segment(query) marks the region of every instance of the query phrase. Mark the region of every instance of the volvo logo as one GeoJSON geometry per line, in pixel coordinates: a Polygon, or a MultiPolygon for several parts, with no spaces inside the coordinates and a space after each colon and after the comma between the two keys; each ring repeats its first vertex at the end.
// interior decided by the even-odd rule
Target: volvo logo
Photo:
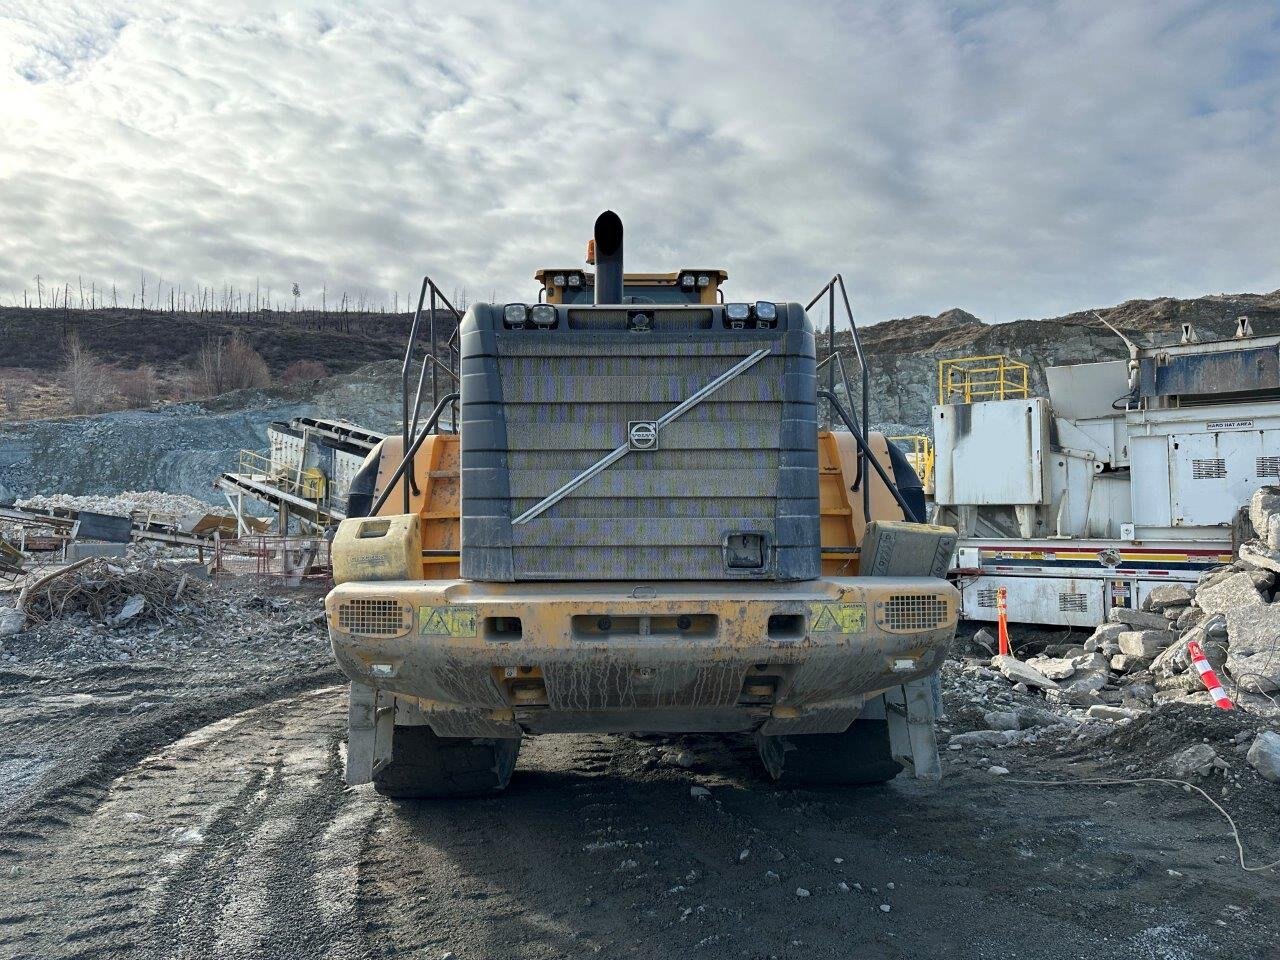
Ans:
{"type": "Polygon", "coordinates": [[[658,432],[657,422],[653,421],[631,421],[628,425],[628,447],[633,450],[647,450],[656,448],[658,432]]]}

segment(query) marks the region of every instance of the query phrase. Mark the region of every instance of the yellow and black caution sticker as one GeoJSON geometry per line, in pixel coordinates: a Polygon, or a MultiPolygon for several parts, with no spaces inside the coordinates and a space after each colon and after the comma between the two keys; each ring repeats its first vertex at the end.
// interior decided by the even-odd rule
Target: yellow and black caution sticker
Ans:
{"type": "Polygon", "coordinates": [[[810,607],[810,632],[817,633],[855,634],[866,631],[867,612],[865,603],[812,603],[810,607]]]}
{"type": "Polygon", "coordinates": [[[476,615],[474,609],[467,607],[424,607],[419,607],[419,634],[425,636],[476,637],[476,615]]]}

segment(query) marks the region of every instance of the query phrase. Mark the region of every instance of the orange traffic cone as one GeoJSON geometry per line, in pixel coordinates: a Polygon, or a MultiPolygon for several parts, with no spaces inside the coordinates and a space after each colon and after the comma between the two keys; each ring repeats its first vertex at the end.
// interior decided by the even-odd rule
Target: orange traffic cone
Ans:
{"type": "Polygon", "coordinates": [[[1011,650],[1008,631],[1007,616],[1007,596],[1005,588],[998,588],[997,593],[998,628],[998,646],[1000,655],[1010,655],[1011,650]]]}

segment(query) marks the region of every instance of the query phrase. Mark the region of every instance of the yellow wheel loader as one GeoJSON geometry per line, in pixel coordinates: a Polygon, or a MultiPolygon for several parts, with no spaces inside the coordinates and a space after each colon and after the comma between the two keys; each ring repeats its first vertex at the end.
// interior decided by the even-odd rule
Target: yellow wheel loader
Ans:
{"type": "MultiPolygon", "coordinates": [[[[586,270],[540,270],[537,303],[473,304],[443,346],[437,337],[438,316],[457,316],[432,281],[425,279],[403,364],[403,431],[372,451],[352,486],[332,547],[335,587],[325,601],[334,654],[351,683],[346,779],[394,797],[484,795],[507,786],[524,735],[584,732],[753,733],[767,773],[786,782],[879,783],[911,764],[916,777],[939,777],[932,681],[957,624],[958,593],[942,578],[954,548],[954,530],[924,524],[921,485],[901,452],[878,434],[866,434],[866,362],[859,422],[837,353],[819,363],[807,306],[789,302],[725,302],[724,271],[693,269],[663,274],[624,274],[622,221],[608,211],[597,219],[586,270]],[[430,339],[414,393],[410,371],[427,293],[430,339]]],[[[847,299],[838,276],[824,290],[832,344],[837,291],[847,299]]]]}

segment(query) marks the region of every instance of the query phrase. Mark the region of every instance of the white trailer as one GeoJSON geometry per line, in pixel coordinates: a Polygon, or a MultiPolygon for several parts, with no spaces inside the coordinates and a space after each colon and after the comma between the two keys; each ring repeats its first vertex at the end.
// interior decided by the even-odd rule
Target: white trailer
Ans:
{"type": "Polygon", "coordinates": [[[1230,561],[1239,538],[1240,509],[1259,486],[1280,483],[1280,336],[1252,337],[1244,320],[1235,339],[1200,343],[1186,327],[1182,343],[1153,348],[1130,347],[1130,360],[1048,368],[1048,398],[1021,397],[934,406],[936,520],[955,525],[960,535],[954,576],[962,592],[963,616],[978,620],[996,620],[996,590],[1006,588],[1010,619],[1031,623],[1091,626],[1103,620],[1109,607],[1137,607],[1152,587],[1175,581],[1194,582],[1204,569],[1230,561]]]}

